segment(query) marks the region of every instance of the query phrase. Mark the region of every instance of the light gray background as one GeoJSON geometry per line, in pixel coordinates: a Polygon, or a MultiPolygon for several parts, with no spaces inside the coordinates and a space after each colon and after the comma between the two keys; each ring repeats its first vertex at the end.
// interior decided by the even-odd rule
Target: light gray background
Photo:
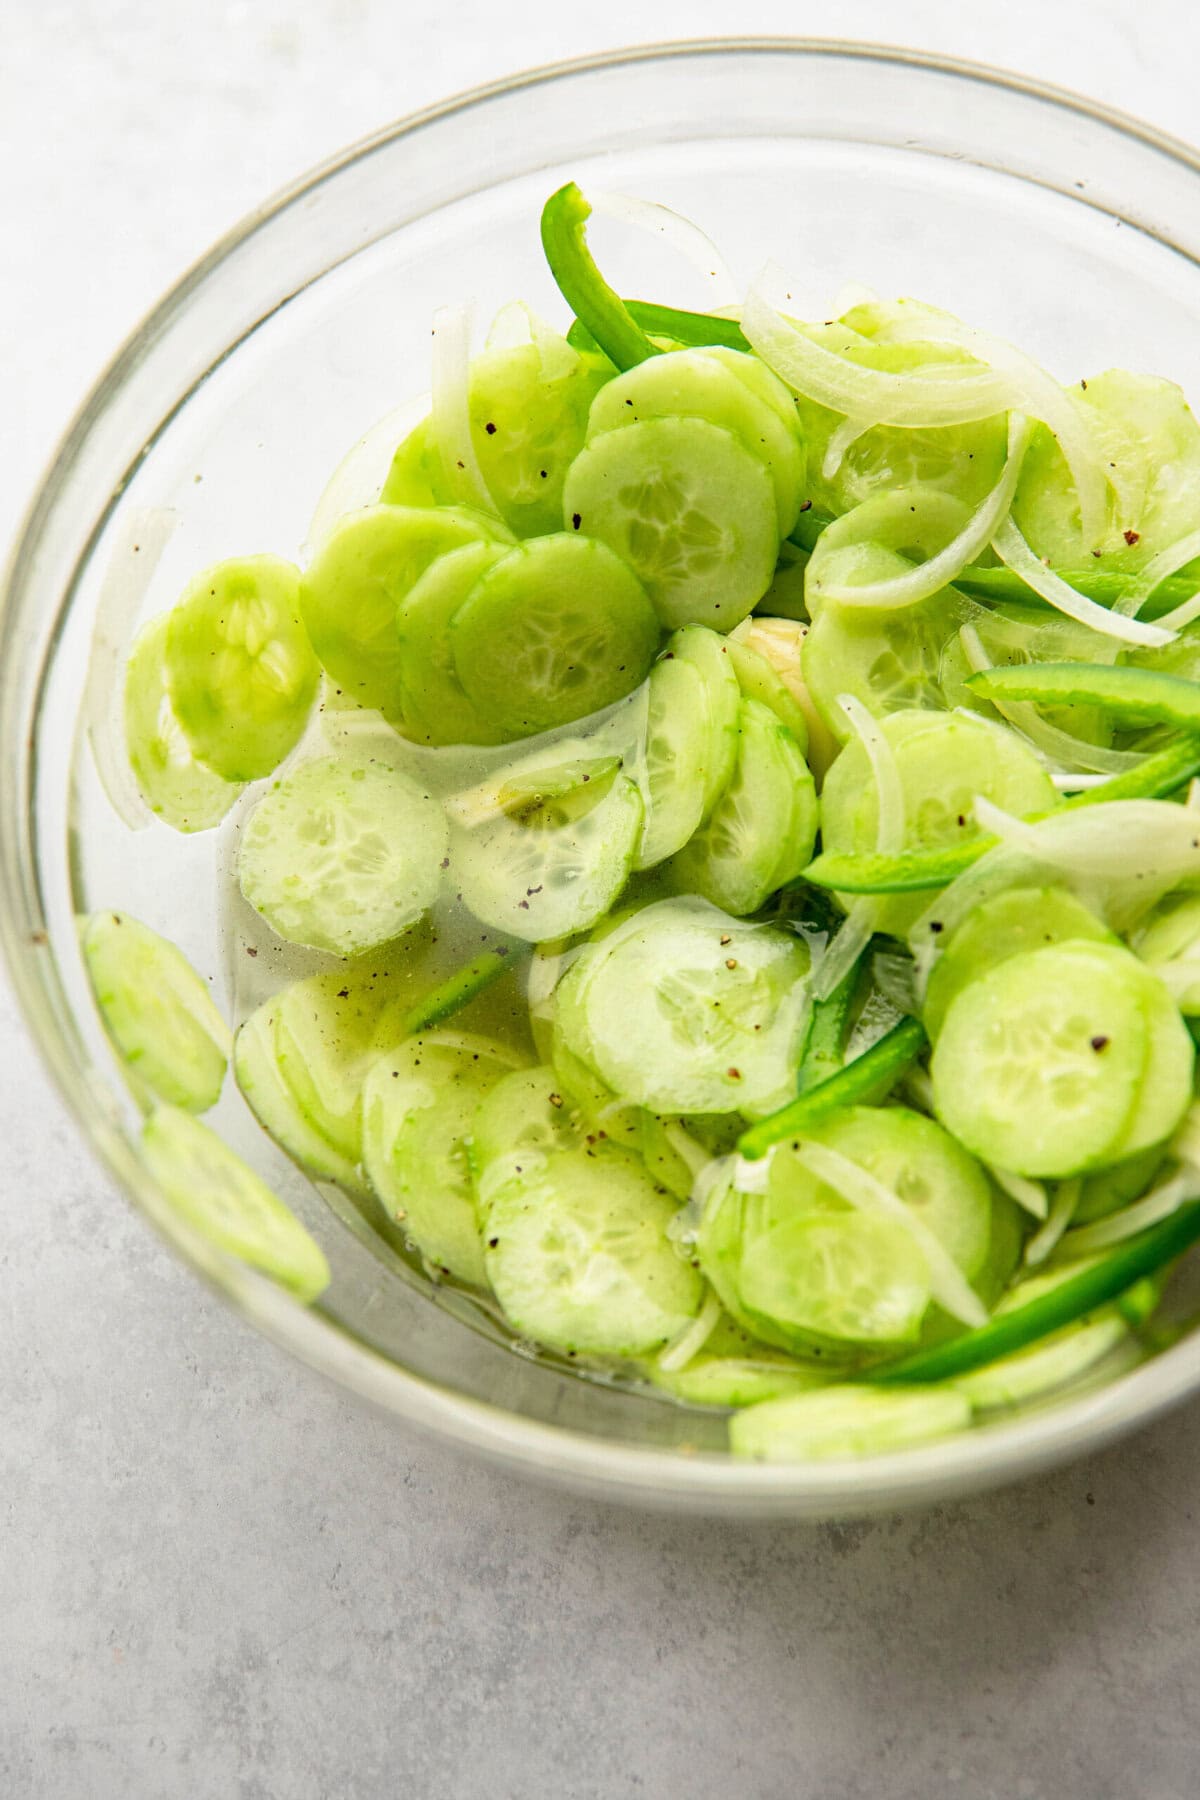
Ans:
{"type": "MultiPolygon", "coordinates": [[[[1189,1800],[1199,1791],[1197,1492],[1200,1411],[1181,1412],[1121,1449],[1025,1488],[917,1518],[812,1530],[678,1523],[574,1501],[500,1477],[362,1412],[257,1340],[167,1258],[88,1159],[46,1083],[0,982],[0,1208],[0,1793],[5,1799],[387,1800],[543,1800],[725,1800],[1189,1800]]],[[[583,8],[563,1],[407,0],[0,0],[0,537],[6,538],[59,429],[114,344],[182,267],[261,196],[336,147],[411,107],[531,63],[652,37],[805,30],[911,43],[1022,68],[1194,135],[1200,23],[1189,0],[908,0],[802,6],[795,0],[663,0],[583,8]]]]}

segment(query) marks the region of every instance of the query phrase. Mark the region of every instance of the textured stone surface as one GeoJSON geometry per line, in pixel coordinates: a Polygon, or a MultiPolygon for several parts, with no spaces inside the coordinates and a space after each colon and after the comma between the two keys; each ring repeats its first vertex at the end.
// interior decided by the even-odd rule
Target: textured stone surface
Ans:
{"type": "MultiPolygon", "coordinates": [[[[35,1065],[6,994],[0,990],[0,1140],[6,1152],[0,1257],[0,1790],[6,1799],[379,1800],[402,1793],[448,1800],[616,1800],[622,1796],[820,1800],[1186,1800],[1196,1793],[1197,1490],[1200,1448],[1196,1409],[1179,1413],[1130,1444],[1044,1482],[917,1518],[815,1530],[751,1529],[631,1515],[514,1483],[363,1413],[254,1337],[167,1259],[93,1166],[35,1065]]],[[[526,63],[648,36],[813,28],[974,54],[1081,87],[1180,131],[1194,130],[1194,73],[1200,30],[1190,9],[1161,0],[1004,5],[844,3],[801,17],[790,0],[754,0],[733,19],[715,0],[660,0],[653,16],[623,0],[569,22],[562,4],[432,6],[425,0],[267,0],[260,3],[12,0],[0,8],[0,328],[22,354],[0,359],[0,526],[5,534],[75,399],[123,331],[181,267],[266,190],[400,110],[526,63]]]]}

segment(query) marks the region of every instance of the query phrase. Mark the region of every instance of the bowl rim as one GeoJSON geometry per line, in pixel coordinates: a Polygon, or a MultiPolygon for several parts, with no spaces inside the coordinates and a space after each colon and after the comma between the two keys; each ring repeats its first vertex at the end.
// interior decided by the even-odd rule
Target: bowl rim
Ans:
{"type": "MultiPolygon", "coordinates": [[[[485,1456],[498,1464],[599,1496],[756,1517],[823,1518],[861,1514],[944,1499],[1026,1476],[1103,1445],[1156,1417],[1200,1386],[1200,1337],[1184,1340],[1103,1388],[1030,1416],[868,1461],[769,1466],[597,1439],[449,1391],[397,1365],[320,1311],[306,1311],[264,1278],[208,1248],[175,1225],[128,1141],[79,1077],[79,1065],[48,1007],[40,968],[48,947],[30,841],[29,770],[20,756],[0,758],[0,942],[29,1035],[90,1148],[175,1255],[265,1336],[331,1381],[428,1434],[485,1456]]],[[[327,157],[245,214],[174,281],[112,354],[60,436],[26,505],[0,577],[0,628],[20,621],[26,576],[44,524],[106,405],[201,284],[258,231],[350,166],[382,147],[489,101],[594,71],[723,55],[828,58],[924,69],[1044,103],[1128,137],[1200,176],[1200,150],[1132,115],[1058,85],[972,60],[870,41],[820,37],[734,36],[648,43],[552,62],[473,87],[388,123],[327,157]]],[[[0,746],[17,742],[12,728],[23,724],[15,682],[0,685],[0,746]]],[[[38,692],[45,678],[49,651],[36,676],[38,692]]]]}

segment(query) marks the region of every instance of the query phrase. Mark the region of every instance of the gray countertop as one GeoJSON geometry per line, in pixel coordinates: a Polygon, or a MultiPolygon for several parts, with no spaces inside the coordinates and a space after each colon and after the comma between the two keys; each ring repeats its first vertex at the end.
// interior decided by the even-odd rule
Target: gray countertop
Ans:
{"type": "MultiPolygon", "coordinates": [[[[90,1159],[41,1073],[5,988],[0,986],[0,1139],[6,1147],[0,1301],[0,1793],[7,1799],[378,1800],[398,1794],[512,1800],[752,1796],[760,1800],[1188,1800],[1197,1792],[1200,1595],[1194,1496],[1200,1474],[1200,1414],[1193,1406],[1090,1463],[993,1497],[909,1518],[809,1529],[678,1522],[574,1500],[508,1479],[365,1412],[260,1341],[169,1259],[90,1159]]],[[[177,272],[259,197],[338,145],[414,105],[532,62],[644,38],[714,34],[733,21],[716,0],[659,0],[652,22],[629,0],[570,21],[561,1],[527,0],[519,20],[492,0],[463,0],[450,15],[425,0],[10,1],[0,7],[0,343],[21,348],[0,358],[0,531],[5,537],[70,409],[118,338],[177,272]]],[[[1198,24],[1187,0],[1013,0],[1002,6],[860,0],[799,14],[792,0],[751,0],[735,23],[757,33],[809,30],[896,39],[1023,68],[1194,135],[1198,24]]]]}

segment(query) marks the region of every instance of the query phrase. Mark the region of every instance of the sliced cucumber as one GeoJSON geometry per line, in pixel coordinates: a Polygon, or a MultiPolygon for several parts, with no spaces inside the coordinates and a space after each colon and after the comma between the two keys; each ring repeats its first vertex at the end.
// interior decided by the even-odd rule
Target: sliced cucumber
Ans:
{"type": "Polygon", "coordinates": [[[1170,990],[1180,1011],[1192,1017],[1200,1015],[1200,898],[1193,894],[1172,897],[1154,913],[1135,938],[1133,947],[1144,962],[1157,968],[1164,980],[1170,982],[1170,990]]]}
{"type": "Polygon", "coordinates": [[[516,1066],[518,1057],[496,1041],[436,1030],[411,1039],[378,1060],[363,1090],[363,1149],[366,1171],[377,1194],[434,1269],[474,1286],[487,1285],[467,1145],[479,1105],[490,1089],[516,1066]]]}
{"type": "Polygon", "coordinates": [[[380,495],[380,503],[426,510],[434,508],[438,503],[438,495],[434,490],[439,481],[437,458],[431,447],[429,421],[427,417],[412,429],[398,447],[394,455],[380,495]]]}
{"type": "Polygon", "coordinates": [[[171,1206],[194,1231],[219,1249],[264,1272],[308,1304],[328,1286],[332,1274],[323,1252],[300,1222],[247,1164],[207,1127],[186,1111],[165,1105],[154,1110],[142,1130],[141,1157],[171,1206]]]}
{"type": "Polygon", "coordinates": [[[172,705],[167,679],[166,646],[171,614],[163,614],[144,626],[133,644],[125,674],[123,710],[127,753],[137,786],[151,811],[172,828],[187,833],[211,829],[225,816],[243,790],[243,784],[227,781],[197,760],[172,705]]]}
{"type": "Polygon", "coordinates": [[[881,1390],[863,1386],[839,1385],[828,1389],[762,1403],[735,1414],[730,1423],[730,1451],[738,1458],[780,1463],[859,1458],[905,1449],[962,1430],[970,1423],[971,1409],[965,1396],[949,1389],[922,1388],[881,1390]]]}
{"type": "Polygon", "coordinates": [[[328,674],[360,705],[377,708],[390,718],[403,718],[405,656],[396,630],[398,609],[435,558],[470,543],[506,540],[500,523],[464,509],[445,507],[429,509],[381,505],[347,515],[328,536],[302,582],[299,603],[312,647],[328,674]]]}
{"type": "Polygon", "coordinates": [[[1147,1035],[1147,1055],[1136,1102],[1124,1131],[1106,1160],[1123,1160],[1165,1143],[1180,1123],[1194,1094],[1195,1047],[1177,1007],[1159,980],[1147,970],[1139,969],[1147,1035]]]}
{"type": "Polygon", "coordinates": [[[816,1366],[802,1364],[748,1334],[728,1314],[722,1316],[704,1343],[703,1350],[681,1369],[665,1370],[657,1360],[648,1364],[643,1373],[655,1387],[690,1405],[735,1408],[810,1390],[828,1380],[827,1373],[816,1366]]]}
{"type": "MultiPolygon", "coordinates": [[[[974,799],[981,795],[1016,816],[1054,809],[1058,802],[1057,792],[1042,765],[1012,734],[966,716],[909,711],[884,718],[881,727],[892,749],[905,802],[905,850],[930,849],[963,843],[979,835],[973,814],[974,799]]],[[[866,749],[858,738],[845,747],[827,774],[822,792],[821,817],[823,849],[828,852],[864,853],[876,849],[878,797],[866,749]]],[[[902,936],[926,908],[927,895],[892,895],[879,903],[878,929],[902,936]]]]}
{"type": "Polygon", "coordinates": [[[680,350],[646,359],[609,382],[596,396],[588,418],[587,443],[606,433],[641,421],[677,418],[704,420],[729,432],[768,469],[774,489],[779,537],[786,537],[796,520],[801,500],[804,464],[798,420],[788,392],[756,357],[718,348],[680,350]],[[782,398],[772,404],[763,397],[762,382],[776,386],[782,398]]]}
{"type": "Polygon", "coordinates": [[[729,631],[749,612],[771,584],[780,540],[773,487],[766,469],[730,432],[702,420],[671,418],[630,425],[598,437],[572,462],[564,488],[564,524],[604,541],[637,572],[662,621],[669,629],[696,621],[729,631]]]}
{"type": "Polygon", "coordinates": [[[698,1273],[676,1251],[666,1233],[677,1207],[628,1151],[606,1148],[551,1151],[534,1169],[512,1177],[490,1193],[485,1226],[487,1276],[509,1322],[522,1335],[563,1352],[628,1357],[647,1355],[676,1336],[700,1308],[704,1288],[698,1273]]]}
{"type": "Polygon", "coordinates": [[[319,1131],[280,1072],[275,1033],[278,1016],[278,998],[266,1002],[242,1024],[237,1034],[234,1051],[234,1071],[238,1086],[259,1122],[281,1149],[312,1177],[335,1183],[353,1196],[367,1191],[356,1166],[319,1131]]]}
{"type": "Polygon", "coordinates": [[[507,1073],[483,1096],[472,1122],[468,1144],[469,1158],[481,1207],[486,1208],[491,1188],[532,1166],[538,1158],[557,1150],[568,1149],[582,1142],[581,1114],[571,1094],[553,1066],[543,1065],[507,1073]]]}
{"type": "Polygon", "coordinates": [[[805,714],[798,700],[767,657],[743,639],[742,634],[753,627],[753,621],[744,621],[726,640],[727,651],[735,671],[743,699],[753,699],[766,706],[789,731],[803,756],[808,744],[808,729],[805,714]]]}
{"type": "Polygon", "coordinates": [[[1124,949],[1078,942],[1031,951],[1009,958],[962,989],[947,1010],[930,1067],[938,1116],[953,1134],[986,1163],[1034,1178],[1065,1178],[1118,1159],[1139,1098],[1149,1048],[1146,1011],[1136,963],[1124,949]]]}
{"type": "Polygon", "coordinates": [[[438,556],[421,575],[397,608],[396,627],[401,653],[402,715],[406,736],[430,745],[499,743],[504,735],[499,726],[483,717],[464,691],[454,661],[449,625],[481,576],[508,553],[503,545],[478,540],[438,556]]]}
{"type": "Polygon", "coordinates": [[[917,605],[894,612],[826,602],[803,642],[801,664],[807,688],[824,724],[839,743],[849,742],[852,734],[846,715],[838,703],[841,694],[853,694],[876,719],[910,710],[934,712],[948,709],[941,685],[944,655],[969,615],[968,605],[948,588],[917,605]]]}
{"type": "Polygon", "coordinates": [[[715,759],[724,759],[724,747],[711,716],[707,686],[697,668],[682,659],[669,656],[655,664],[649,679],[644,781],[645,815],[635,865],[638,870],[653,867],[678,851],[699,827],[706,808],[711,767],[715,759]]]}
{"type": "Polygon", "coordinates": [[[481,718],[510,739],[550,730],[608,706],[633,690],[645,677],[660,638],[656,615],[637,577],[604,543],[571,532],[528,540],[483,574],[452,618],[449,632],[455,668],[464,690],[481,718]]]}
{"type": "Polygon", "coordinates": [[[724,636],[702,625],[689,625],[675,632],[669,640],[664,653],[664,660],[671,658],[696,668],[705,685],[705,711],[712,733],[706,765],[706,792],[702,817],[708,817],[732,778],[737,756],[737,732],[741,693],[736,670],[724,636]]]}
{"type": "MultiPolygon", "coordinates": [[[[451,878],[467,908],[484,923],[529,942],[546,942],[587,930],[611,908],[632,870],[642,827],[643,804],[636,784],[621,774],[604,782],[583,784],[511,816],[502,812],[470,828],[452,826],[451,878]]],[[[505,778],[528,779],[587,753],[580,740],[568,740],[512,766],[505,778]]]]}
{"type": "Polygon", "coordinates": [[[770,1112],[794,1091],[795,1066],[809,1026],[808,949],[804,942],[771,927],[748,925],[698,901],[668,900],[654,903],[582,951],[557,991],[559,1027],[566,1046],[621,1096],[658,1113],[770,1112]]]}
{"type": "Polygon", "coordinates": [[[1021,1404],[1075,1381],[1129,1337],[1129,1327],[1115,1308],[1094,1318],[1083,1320],[1008,1356],[955,1379],[951,1385],[976,1409],[989,1410],[1021,1404]]]}
{"type": "Polygon", "coordinates": [[[1145,1194],[1150,1187],[1164,1159],[1164,1146],[1157,1145],[1083,1179],[1079,1199],[1071,1218],[1072,1227],[1099,1221],[1145,1194]]]}
{"type": "Polygon", "coordinates": [[[294,566],[271,555],[228,560],[195,577],[168,618],[164,661],[172,706],[195,757],[228,781],[248,781],[269,775],[298,742],[315,698],[320,671],[299,613],[300,573],[294,566]]]}
{"type": "Polygon", "coordinates": [[[671,861],[672,877],[682,891],[696,893],[738,917],[758,910],[771,893],[800,874],[812,857],[818,813],[814,781],[794,737],[773,712],[756,699],[745,699],[739,711],[738,756],[732,781],[706,824],[671,861]]]}
{"type": "Polygon", "coordinates": [[[930,975],[921,1012],[929,1038],[935,1039],[950,1004],[969,982],[1014,954],[1073,940],[1117,943],[1117,939],[1095,915],[1063,887],[1017,887],[984,899],[951,934],[930,975]]]}
{"type": "Polygon", "coordinates": [[[330,756],[304,763],[280,780],[256,805],[245,824],[238,855],[238,879],[246,899],[282,939],[346,956],[394,938],[424,913],[437,896],[447,844],[447,827],[441,806],[408,776],[382,762],[330,756]]]}
{"type": "Polygon", "coordinates": [[[89,978],[107,1030],[139,1097],[159,1100],[200,1113],[215,1105],[222,1087],[232,1044],[231,1032],[211,999],[207,986],[177,947],[126,913],[97,912],[86,921],[82,941],[89,978]]]}

